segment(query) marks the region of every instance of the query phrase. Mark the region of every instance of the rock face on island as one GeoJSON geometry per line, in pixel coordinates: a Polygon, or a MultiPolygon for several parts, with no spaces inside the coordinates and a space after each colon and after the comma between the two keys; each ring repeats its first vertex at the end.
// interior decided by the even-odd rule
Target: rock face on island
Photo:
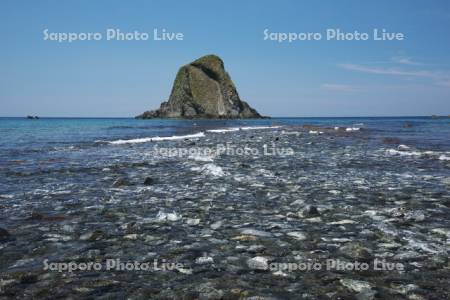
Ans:
{"type": "Polygon", "coordinates": [[[200,58],[191,63],[181,67],[178,72],[175,79],[169,100],[162,103],[159,109],[145,112],[135,118],[214,118],[226,119],[245,118],[263,118],[257,111],[249,106],[246,102],[241,100],[229,75],[225,70],[223,61],[217,55],[208,55],[200,58]]]}

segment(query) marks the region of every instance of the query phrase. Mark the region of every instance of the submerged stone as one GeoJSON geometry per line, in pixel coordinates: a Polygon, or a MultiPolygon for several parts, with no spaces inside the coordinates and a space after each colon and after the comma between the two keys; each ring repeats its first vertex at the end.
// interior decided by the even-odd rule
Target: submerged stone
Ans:
{"type": "Polygon", "coordinates": [[[128,179],[124,178],[118,178],[118,179],[114,181],[113,186],[113,187],[117,187],[126,186],[130,185],[130,181],[129,183],[128,179]]]}
{"type": "Polygon", "coordinates": [[[372,255],[370,250],[359,243],[349,243],[349,244],[342,246],[339,250],[342,254],[348,258],[356,260],[367,261],[371,259],[372,255]]]}
{"type": "Polygon", "coordinates": [[[0,242],[5,241],[9,239],[10,239],[11,235],[10,234],[6,229],[0,228],[0,242]]]}
{"type": "Polygon", "coordinates": [[[146,177],[144,181],[144,185],[151,185],[155,183],[155,179],[154,179],[151,177],[146,177]]]}

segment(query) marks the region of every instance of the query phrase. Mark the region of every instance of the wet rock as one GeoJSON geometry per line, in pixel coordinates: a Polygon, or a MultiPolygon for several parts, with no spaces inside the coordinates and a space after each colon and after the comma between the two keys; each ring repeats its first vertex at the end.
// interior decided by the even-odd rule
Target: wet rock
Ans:
{"type": "Polygon", "coordinates": [[[372,289],[372,285],[369,283],[365,281],[348,279],[341,279],[340,281],[341,285],[354,292],[357,292],[356,297],[356,299],[361,300],[370,300],[374,299],[376,292],[372,289]]]}
{"type": "Polygon", "coordinates": [[[52,233],[49,233],[44,235],[47,241],[60,242],[64,242],[72,240],[72,238],[71,236],[56,234],[52,233]]]}
{"type": "Polygon", "coordinates": [[[223,298],[224,296],[224,291],[219,289],[215,288],[212,283],[208,282],[204,283],[203,283],[198,286],[197,290],[199,294],[198,299],[201,300],[219,300],[223,298]]]}
{"type": "Polygon", "coordinates": [[[248,247],[246,251],[250,253],[258,253],[262,252],[265,248],[265,246],[263,245],[250,245],[252,246],[248,247]]]}
{"type": "Polygon", "coordinates": [[[357,222],[353,220],[346,219],[344,220],[337,221],[326,223],[329,225],[346,225],[353,224],[357,223],[357,222]]]}
{"type": "Polygon", "coordinates": [[[62,227],[62,231],[63,231],[67,233],[74,233],[75,231],[75,227],[73,225],[65,224],[62,227]]]}
{"type": "Polygon", "coordinates": [[[300,241],[305,240],[307,239],[306,235],[304,233],[296,231],[297,232],[289,232],[288,231],[287,236],[293,237],[295,239],[300,241]]]}
{"type": "Polygon", "coordinates": [[[10,239],[11,237],[10,233],[5,229],[1,228],[0,229],[0,242],[6,241],[10,239]]]}
{"type": "Polygon", "coordinates": [[[190,218],[186,220],[186,224],[188,224],[190,226],[195,226],[199,224],[200,223],[200,219],[196,218],[195,219],[191,218],[190,218]]]}
{"type": "Polygon", "coordinates": [[[386,137],[388,138],[384,138],[382,141],[383,144],[394,145],[392,144],[397,145],[401,143],[400,139],[395,137],[386,137]]]}
{"type": "Polygon", "coordinates": [[[372,259],[372,254],[370,250],[359,243],[349,243],[339,248],[339,252],[347,258],[359,261],[368,261],[372,259]]]}
{"type": "Polygon", "coordinates": [[[396,254],[393,258],[394,260],[405,261],[409,261],[422,260],[425,256],[418,253],[414,251],[408,251],[406,252],[401,252],[396,254]]]}
{"type": "Polygon", "coordinates": [[[60,221],[66,219],[64,218],[66,217],[57,215],[55,216],[49,216],[43,213],[33,211],[30,216],[29,220],[36,221],[60,221]]]}
{"type": "Polygon", "coordinates": [[[312,205],[307,205],[305,209],[303,211],[303,216],[308,217],[316,217],[320,215],[319,211],[318,211],[317,207],[316,207],[312,205]]]}
{"type": "Polygon", "coordinates": [[[86,255],[88,259],[94,259],[100,256],[101,252],[99,249],[92,249],[88,251],[86,255]]]}
{"type": "Polygon", "coordinates": [[[444,236],[448,238],[450,238],[450,229],[442,228],[433,228],[435,229],[430,230],[434,233],[444,236]]]}
{"type": "MultiPolygon", "coordinates": [[[[2,279],[4,278],[0,279],[0,291],[1,295],[5,295],[5,292],[7,288],[14,285],[18,283],[18,280],[16,279],[2,279]]],[[[7,299],[8,299],[8,297],[4,298],[7,299]]]]}
{"type": "Polygon", "coordinates": [[[398,151],[409,151],[411,148],[408,146],[402,144],[397,147],[398,151]]]}
{"type": "Polygon", "coordinates": [[[248,228],[246,229],[242,229],[241,232],[244,235],[250,235],[260,237],[272,237],[273,235],[269,232],[253,229],[248,228]]]}
{"type": "Polygon", "coordinates": [[[116,179],[113,184],[112,186],[114,187],[118,187],[127,186],[131,185],[130,181],[126,178],[125,177],[121,177],[121,178],[116,179]]]}
{"type": "Polygon", "coordinates": [[[205,255],[205,256],[198,257],[195,261],[196,264],[211,264],[215,261],[214,260],[212,257],[208,256],[205,255]]]}
{"type": "Polygon", "coordinates": [[[395,218],[403,218],[406,212],[406,209],[403,207],[397,207],[395,208],[394,208],[389,211],[389,215],[395,218]]]}
{"type": "Polygon", "coordinates": [[[449,258],[447,254],[445,253],[441,253],[437,254],[431,255],[427,261],[428,262],[427,267],[430,269],[437,269],[442,268],[446,265],[448,264],[449,258]]]}
{"type": "Polygon", "coordinates": [[[247,261],[247,265],[250,269],[257,270],[268,270],[269,265],[268,264],[268,259],[264,257],[260,256],[256,256],[256,257],[248,259],[247,261]]]}
{"type": "Polygon", "coordinates": [[[411,211],[406,213],[405,212],[404,219],[407,221],[419,222],[423,222],[425,219],[425,214],[421,211],[411,211]]]}
{"type": "Polygon", "coordinates": [[[129,234],[124,236],[124,239],[135,240],[139,237],[138,236],[135,232],[134,234],[129,234]]]}
{"type": "Polygon", "coordinates": [[[102,239],[105,235],[105,233],[101,230],[94,230],[96,231],[91,231],[81,235],[79,238],[80,240],[85,241],[94,241],[102,239]]]}
{"type": "Polygon", "coordinates": [[[174,212],[167,213],[161,210],[157,213],[156,220],[162,222],[167,221],[174,222],[182,219],[182,216],[174,212]]]}
{"type": "Polygon", "coordinates": [[[223,224],[223,222],[222,221],[218,221],[210,225],[211,229],[216,230],[222,226],[223,224]]]}
{"type": "Polygon", "coordinates": [[[303,205],[305,201],[301,199],[299,199],[295,201],[290,204],[292,206],[301,206],[303,205]]]}
{"type": "Polygon", "coordinates": [[[146,177],[144,181],[144,185],[148,185],[146,186],[152,185],[157,181],[151,177],[146,177]]]}
{"type": "Polygon", "coordinates": [[[369,289],[365,289],[363,290],[357,294],[356,293],[356,298],[359,300],[371,300],[375,299],[376,293],[376,291],[369,289]]]}
{"type": "Polygon", "coordinates": [[[419,288],[417,285],[413,284],[392,283],[391,283],[390,285],[390,289],[396,293],[402,295],[406,295],[414,291],[419,290],[419,288]]]}
{"type": "Polygon", "coordinates": [[[373,286],[369,283],[365,281],[349,279],[341,279],[340,282],[342,285],[351,290],[357,292],[361,292],[365,290],[370,290],[372,287],[373,286]]]}
{"type": "Polygon", "coordinates": [[[239,236],[235,236],[231,238],[232,240],[239,241],[245,241],[243,242],[248,241],[246,242],[251,241],[256,241],[257,239],[258,238],[252,235],[237,235],[239,236]]]}

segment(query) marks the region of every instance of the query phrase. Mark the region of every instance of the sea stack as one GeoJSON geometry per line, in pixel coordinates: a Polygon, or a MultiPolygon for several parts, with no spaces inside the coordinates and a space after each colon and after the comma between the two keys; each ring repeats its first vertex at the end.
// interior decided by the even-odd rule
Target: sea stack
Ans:
{"type": "Polygon", "coordinates": [[[256,110],[249,106],[246,102],[241,100],[235,87],[229,75],[225,70],[223,60],[215,55],[206,55],[180,68],[176,76],[168,102],[162,102],[159,109],[147,111],[136,117],[144,119],[153,118],[184,118],[188,119],[197,118],[229,119],[250,118],[264,118],[256,110]]]}

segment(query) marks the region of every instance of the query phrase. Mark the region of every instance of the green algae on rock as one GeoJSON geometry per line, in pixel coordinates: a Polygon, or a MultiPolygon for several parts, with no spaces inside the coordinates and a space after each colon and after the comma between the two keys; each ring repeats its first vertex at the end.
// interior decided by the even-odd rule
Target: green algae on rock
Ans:
{"type": "Polygon", "coordinates": [[[249,118],[264,118],[256,110],[249,106],[246,102],[241,100],[235,87],[229,75],[225,70],[223,60],[215,55],[206,55],[180,68],[175,79],[169,100],[162,103],[159,109],[145,112],[137,117],[145,119],[150,118],[213,118],[226,119],[249,118]]]}

